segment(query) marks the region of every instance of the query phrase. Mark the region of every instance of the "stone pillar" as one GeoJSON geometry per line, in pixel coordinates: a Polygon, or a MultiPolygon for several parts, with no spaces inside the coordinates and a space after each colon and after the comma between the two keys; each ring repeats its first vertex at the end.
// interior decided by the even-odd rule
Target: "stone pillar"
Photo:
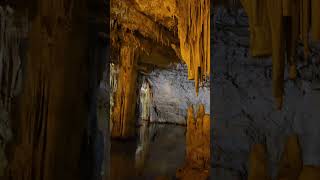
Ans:
{"type": "Polygon", "coordinates": [[[136,119],[135,114],[137,98],[136,89],[137,91],[137,73],[138,75],[137,66],[137,51],[132,47],[126,46],[122,46],[120,52],[120,65],[118,78],[117,83],[117,89],[115,93],[114,104],[111,120],[112,124],[111,136],[114,138],[120,138],[124,139],[132,137],[135,135],[135,121],[136,119]]]}
{"type": "Polygon", "coordinates": [[[177,177],[183,179],[206,179],[209,177],[210,161],[210,116],[207,114],[205,114],[205,109],[204,105],[200,105],[196,116],[194,116],[193,106],[189,107],[188,112],[187,124],[186,143],[186,160],[185,164],[183,168],[177,171],[177,177]]]}
{"type": "Polygon", "coordinates": [[[84,156],[81,151],[83,146],[87,141],[84,141],[88,117],[88,33],[88,18],[86,1],[80,0],[80,1],[58,0],[42,0],[35,3],[36,10],[31,20],[31,27],[29,35],[28,58],[26,66],[26,78],[24,84],[22,95],[18,100],[18,106],[13,114],[16,114],[14,121],[16,125],[15,130],[16,134],[13,147],[14,153],[9,165],[8,174],[9,179],[40,180],[75,179],[82,179],[80,163],[84,156]]]}

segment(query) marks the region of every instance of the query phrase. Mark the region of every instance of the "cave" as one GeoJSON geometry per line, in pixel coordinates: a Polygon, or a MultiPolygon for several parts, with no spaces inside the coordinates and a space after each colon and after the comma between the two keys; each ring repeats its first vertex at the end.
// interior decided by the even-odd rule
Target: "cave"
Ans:
{"type": "Polygon", "coordinates": [[[131,1],[111,0],[111,12],[110,16],[111,30],[110,91],[110,135],[111,139],[110,156],[110,179],[187,179],[194,178],[207,180],[210,176],[210,64],[210,0],[193,0],[181,1],[169,0],[159,1],[135,0],[131,1]],[[124,173],[123,168],[129,169],[124,173]]]}

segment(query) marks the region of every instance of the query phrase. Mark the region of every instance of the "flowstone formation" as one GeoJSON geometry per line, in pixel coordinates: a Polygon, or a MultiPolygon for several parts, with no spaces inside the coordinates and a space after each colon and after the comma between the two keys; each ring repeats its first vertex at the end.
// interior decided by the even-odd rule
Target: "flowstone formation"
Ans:
{"type": "MultiPolygon", "coordinates": [[[[147,74],[157,68],[167,68],[171,65],[180,62],[186,63],[188,67],[188,79],[195,81],[195,91],[197,95],[200,87],[208,79],[210,70],[210,0],[189,0],[185,1],[165,0],[151,0],[153,1],[141,0],[124,1],[120,0],[111,0],[111,38],[113,53],[112,57],[115,64],[122,66],[124,62],[121,57],[125,52],[120,50],[129,43],[136,51],[139,56],[135,59],[135,63],[124,65],[129,69],[136,69],[137,72],[147,74]]],[[[112,137],[119,138],[119,137],[126,138],[134,136],[134,125],[133,123],[135,107],[129,108],[122,104],[131,104],[131,106],[137,106],[131,103],[134,97],[130,96],[126,98],[116,98],[120,95],[116,91],[114,101],[115,106],[111,110],[113,114],[120,112],[123,115],[115,115],[112,118],[112,137]]],[[[122,78],[121,69],[116,81],[119,87],[123,83],[129,83],[129,86],[121,86],[127,90],[122,90],[132,95],[136,93],[137,80],[136,75],[123,77],[122,78]],[[134,86],[130,81],[135,84],[134,86]]]]}
{"type": "Polygon", "coordinates": [[[137,98],[136,92],[137,70],[137,58],[138,56],[135,49],[131,47],[127,47],[123,46],[120,51],[120,63],[119,74],[117,82],[117,89],[115,93],[115,102],[111,119],[112,123],[112,132],[111,130],[112,137],[127,138],[133,135],[135,131],[135,123],[134,118],[136,106],[135,105],[137,98]]]}
{"type": "Polygon", "coordinates": [[[188,108],[187,124],[186,141],[186,153],[185,164],[183,168],[179,169],[176,174],[177,178],[182,179],[201,179],[205,180],[209,177],[210,161],[210,115],[205,113],[205,106],[201,104],[195,117],[194,114],[193,106],[188,108]]]}
{"type": "Polygon", "coordinates": [[[304,46],[304,52],[305,60],[307,60],[310,53],[309,45],[311,40],[316,42],[320,42],[320,22],[317,20],[320,14],[320,2],[316,0],[259,0],[241,0],[242,5],[246,11],[249,18],[250,44],[252,56],[272,56],[272,90],[277,109],[281,109],[283,104],[285,63],[287,62],[290,79],[295,80],[297,76],[297,58],[296,49],[300,41],[304,46]]]}

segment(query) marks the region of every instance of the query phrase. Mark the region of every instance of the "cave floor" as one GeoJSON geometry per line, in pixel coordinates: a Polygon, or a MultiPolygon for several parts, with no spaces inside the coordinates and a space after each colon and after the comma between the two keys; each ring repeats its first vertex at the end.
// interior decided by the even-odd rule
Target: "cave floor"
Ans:
{"type": "Polygon", "coordinates": [[[137,138],[133,140],[127,141],[112,140],[111,145],[111,179],[115,180],[130,179],[170,179],[175,179],[176,170],[183,166],[184,162],[186,145],[185,144],[186,137],[185,134],[186,128],[183,126],[167,124],[152,124],[146,125],[146,124],[137,128],[137,138]]]}

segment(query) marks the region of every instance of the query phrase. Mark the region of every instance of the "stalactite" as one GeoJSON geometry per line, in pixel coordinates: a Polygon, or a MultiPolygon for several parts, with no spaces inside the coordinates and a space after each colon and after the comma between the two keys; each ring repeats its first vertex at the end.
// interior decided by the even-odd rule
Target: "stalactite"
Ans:
{"type": "Polygon", "coordinates": [[[249,30],[251,34],[250,39],[251,56],[260,56],[267,55],[271,54],[271,36],[269,27],[270,25],[268,18],[268,14],[266,7],[267,0],[263,0],[259,1],[255,0],[241,0],[241,2],[247,13],[249,18],[249,30]]]}
{"type": "Polygon", "coordinates": [[[117,81],[117,90],[115,96],[115,102],[111,119],[112,123],[112,127],[111,136],[114,138],[128,138],[134,136],[135,128],[135,111],[136,107],[135,105],[136,99],[136,94],[137,68],[137,61],[138,55],[137,51],[134,47],[122,46],[120,52],[120,62],[119,75],[117,81]]]}
{"type": "Polygon", "coordinates": [[[320,19],[319,21],[320,13],[320,1],[318,0],[311,0],[311,4],[312,10],[311,9],[312,14],[312,18],[311,22],[312,26],[312,38],[317,41],[320,41],[320,19]]]}
{"type": "Polygon", "coordinates": [[[182,58],[188,66],[188,76],[190,80],[195,80],[196,93],[198,94],[199,87],[199,83],[203,82],[206,77],[210,75],[210,0],[188,0],[183,3],[179,3],[178,24],[178,32],[180,43],[181,54],[182,58]]]}
{"type": "Polygon", "coordinates": [[[184,167],[177,171],[177,177],[183,179],[207,179],[209,175],[210,163],[210,116],[207,114],[205,114],[205,107],[201,104],[199,108],[196,116],[194,116],[194,111],[192,106],[188,107],[187,121],[186,144],[186,154],[185,163],[184,167]]]}
{"type": "Polygon", "coordinates": [[[272,82],[273,86],[272,89],[276,104],[276,109],[281,109],[283,101],[284,75],[285,59],[286,57],[289,67],[289,78],[295,80],[297,75],[296,54],[296,46],[297,48],[299,34],[303,42],[305,59],[307,59],[309,52],[309,32],[311,27],[312,34],[314,40],[319,41],[320,39],[320,23],[317,21],[319,5],[318,1],[306,0],[260,0],[262,1],[254,0],[241,0],[241,2],[248,15],[249,19],[250,41],[250,47],[253,56],[272,55],[272,82]],[[269,38],[271,39],[271,43],[269,43],[269,38]],[[310,20],[310,14],[311,18],[311,23],[310,20]],[[312,9],[310,6],[311,3],[312,9]]]}
{"type": "Polygon", "coordinates": [[[302,27],[301,28],[301,39],[303,40],[304,48],[304,52],[305,60],[307,60],[307,58],[310,52],[308,40],[309,38],[310,18],[310,0],[302,0],[300,1],[301,11],[301,23],[300,23],[302,27]]]}

